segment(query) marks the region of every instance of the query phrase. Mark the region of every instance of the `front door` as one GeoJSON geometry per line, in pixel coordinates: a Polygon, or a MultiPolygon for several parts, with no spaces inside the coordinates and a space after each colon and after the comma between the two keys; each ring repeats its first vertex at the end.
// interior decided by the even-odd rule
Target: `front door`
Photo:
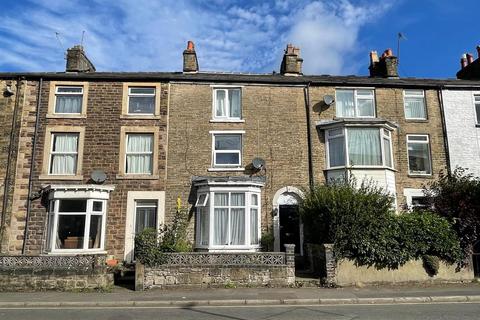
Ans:
{"type": "Polygon", "coordinates": [[[280,224],[279,222],[280,234],[280,250],[285,251],[284,244],[295,244],[295,253],[298,254],[300,253],[300,223],[298,205],[280,205],[279,210],[279,216],[280,224]]]}

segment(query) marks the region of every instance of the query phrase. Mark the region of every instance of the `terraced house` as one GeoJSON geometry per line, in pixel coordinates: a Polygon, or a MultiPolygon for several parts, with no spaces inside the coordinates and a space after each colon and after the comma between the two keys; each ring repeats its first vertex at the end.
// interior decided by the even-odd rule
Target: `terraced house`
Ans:
{"type": "Polygon", "coordinates": [[[4,94],[0,99],[1,115],[2,235],[1,254],[49,255],[108,254],[120,260],[132,261],[135,234],[146,228],[171,223],[178,197],[191,211],[190,237],[197,251],[259,251],[262,234],[274,233],[274,251],[281,251],[285,243],[295,243],[298,256],[304,255],[302,227],[298,213],[303,191],[311,185],[352,176],[359,180],[370,179],[395,197],[398,211],[422,204],[422,187],[448,168],[448,153],[442,101],[442,89],[448,86],[476,87],[479,83],[471,80],[443,80],[398,78],[397,59],[389,49],[380,56],[371,52],[370,76],[307,76],[302,73],[302,59],[298,48],[288,45],[278,74],[242,74],[201,72],[193,43],[183,52],[183,72],[119,73],[97,72],[80,46],[68,50],[66,71],[59,73],[0,73],[0,88],[4,94]]]}

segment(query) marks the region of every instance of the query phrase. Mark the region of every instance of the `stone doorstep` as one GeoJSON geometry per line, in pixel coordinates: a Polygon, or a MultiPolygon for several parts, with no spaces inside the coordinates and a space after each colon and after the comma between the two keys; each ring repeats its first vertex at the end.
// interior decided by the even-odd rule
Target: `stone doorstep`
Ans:
{"type": "Polygon", "coordinates": [[[480,295],[472,296],[435,296],[413,297],[391,297],[369,298],[343,298],[311,299],[231,299],[209,300],[164,300],[136,301],[132,300],[118,301],[69,301],[55,302],[45,301],[9,302],[0,302],[0,309],[5,308],[71,308],[110,307],[188,307],[213,306],[276,305],[341,305],[364,304],[406,304],[429,303],[476,303],[480,302],[480,295]]]}

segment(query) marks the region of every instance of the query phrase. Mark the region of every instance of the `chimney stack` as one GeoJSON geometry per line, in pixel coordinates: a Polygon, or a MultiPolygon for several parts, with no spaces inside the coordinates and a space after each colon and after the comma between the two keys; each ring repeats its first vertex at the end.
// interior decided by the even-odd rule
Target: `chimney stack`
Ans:
{"type": "Polygon", "coordinates": [[[66,72],[83,72],[87,73],[91,72],[95,72],[96,70],[92,62],[89,60],[84,51],[83,46],[77,45],[67,50],[66,65],[66,72]]]}
{"type": "Polygon", "coordinates": [[[369,68],[370,72],[370,77],[398,78],[398,59],[393,53],[391,49],[388,49],[383,52],[381,57],[379,59],[376,51],[370,51],[370,64],[369,68]]]}
{"type": "Polygon", "coordinates": [[[472,54],[468,53],[462,55],[462,57],[460,61],[461,65],[461,69],[457,73],[456,75],[458,79],[467,80],[480,80],[480,46],[476,47],[478,58],[475,60],[472,54]]]}
{"type": "Polygon", "coordinates": [[[184,50],[183,55],[183,72],[186,73],[197,73],[199,70],[198,66],[198,62],[194,46],[194,44],[192,41],[188,41],[186,50],[184,50]]]}
{"type": "Polygon", "coordinates": [[[285,50],[281,66],[280,73],[287,76],[297,76],[302,75],[302,66],[303,60],[300,56],[300,50],[298,47],[294,47],[292,44],[288,44],[285,50]]]}

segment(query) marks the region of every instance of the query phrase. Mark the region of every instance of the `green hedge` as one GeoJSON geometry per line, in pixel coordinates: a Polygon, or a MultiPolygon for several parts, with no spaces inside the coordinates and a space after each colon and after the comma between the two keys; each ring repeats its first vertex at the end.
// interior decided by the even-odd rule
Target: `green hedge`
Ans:
{"type": "Polygon", "coordinates": [[[393,199],[382,190],[369,183],[362,183],[359,187],[354,182],[346,184],[336,184],[325,186],[317,186],[311,192],[307,192],[301,208],[301,212],[305,228],[306,240],[315,243],[333,243],[336,257],[353,259],[358,265],[374,266],[378,268],[397,268],[411,259],[421,258],[425,255],[436,256],[445,261],[450,262],[458,261],[460,257],[459,240],[450,223],[445,219],[430,212],[415,212],[396,215],[393,210],[393,199]]]}

